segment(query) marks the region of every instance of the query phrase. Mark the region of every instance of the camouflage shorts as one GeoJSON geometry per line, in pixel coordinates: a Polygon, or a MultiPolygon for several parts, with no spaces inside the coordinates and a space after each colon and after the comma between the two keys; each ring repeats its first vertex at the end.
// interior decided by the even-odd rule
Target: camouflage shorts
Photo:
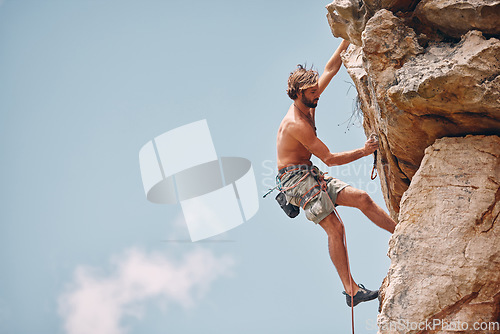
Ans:
{"type": "Polygon", "coordinates": [[[291,170],[278,176],[281,181],[281,186],[284,191],[288,202],[294,205],[299,206],[304,210],[307,219],[312,221],[317,224],[333,212],[334,207],[332,203],[336,206],[335,202],[339,192],[349,185],[346,183],[333,177],[325,178],[327,185],[327,191],[322,191],[319,185],[316,175],[324,175],[317,167],[311,167],[311,170],[291,170]]]}

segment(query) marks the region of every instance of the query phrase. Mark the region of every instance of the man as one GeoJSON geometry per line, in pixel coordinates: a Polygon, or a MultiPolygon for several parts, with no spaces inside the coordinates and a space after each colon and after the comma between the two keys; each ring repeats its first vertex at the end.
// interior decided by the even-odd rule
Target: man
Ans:
{"type": "Polygon", "coordinates": [[[354,207],[358,208],[376,225],[392,233],[396,223],[370,197],[365,191],[356,189],[337,179],[325,177],[309,160],[313,154],[328,166],[343,165],[373,153],[378,147],[378,142],[374,140],[367,140],[363,148],[339,153],[331,153],[328,148],[316,135],[315,120],[315,110],[320,96],[342,65],[340,53],[348,48],[349,42],[343,40],[326,65],[323,73],[319,78],[316,71],[306,69],[300,65],[289,77],[287,94],[294,101],[280,125],[277,138],[277,146],[278,176],[281,188],[290,203],[303,208],[308,219],[321,226],[327,233],[330,256],[344,287],[347,305],[351,307],[351,295],[353,295],[353,305],[377,298],[379,290],[371,291],[356,283],[349,273],[346,248],[343,240],[344,227],[333,211],[335,205],[354,207]]]}

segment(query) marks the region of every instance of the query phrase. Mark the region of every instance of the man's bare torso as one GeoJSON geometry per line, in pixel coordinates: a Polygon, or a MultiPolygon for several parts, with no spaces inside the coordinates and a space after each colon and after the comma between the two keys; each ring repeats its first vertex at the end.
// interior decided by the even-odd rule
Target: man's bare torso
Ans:
{"type": "MultiPolygon", "coordinates": [[[[278,169],[279,169],[292,165],[311,165],[312,163],[310,159],[312,155],[307,148],[291,135],[293,131],[297,131],[304,127],[314,128],[314,125],[309,122],[292,104],[289,109],[286,115],[282,121],[279,128],[277,138],[277,159],[278,169]]],[[[312,112],[312,119],[314,119],[314,112],[312,112]]]]}

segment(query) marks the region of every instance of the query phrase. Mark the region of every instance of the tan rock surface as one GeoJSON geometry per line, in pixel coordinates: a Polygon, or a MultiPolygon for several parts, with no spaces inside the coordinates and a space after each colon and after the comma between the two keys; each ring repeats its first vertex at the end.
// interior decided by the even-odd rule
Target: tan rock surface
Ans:
{"type": "Polygon", "coordinates": [[[379,9],[386,9],[395,12],[413,10],[416,6],[419,0],[367,0],[363,1],[355,0],[335,0],[326,7],[328,11],[327,18],[334,36],[343,38],[358,46],[362,45],[361,34],[365,28],[367,22],[379,9]]]}
{"type": "Polygon", "coordinates": [[[479,30],[486,34],[495,35],[500,35],[500,0],[422,0],[415,9],[416,16],[423,22],[430,25],[455,38],[459,38],[464,34],[471,30],[479,30]]]}
{"type": "Polygon", "coordinates": [[[377,12],[368,22],[362,35],[362,47],[351,47],[343,57],[343,61],[357,88],[361,102],[364,118],[364,127],[367,134],[378,133],[381,143],[378,166],[381,183],[387,205],[393,217],[396,218],[401,197],[410,182],[410,178],[418,167],[419,161],[411,161],[397,155],[393,151],[403,152],[412,151],[414,146],[420,143],[420,138],[426,134],[414,128],[413,116],[398,109],[394,103],[388,98],[387,90],[394,85],[396,78],[395,73],[407,61],[423,51],[422,47],[418,44],[415,34],[412,29],[405,26],[402,20],[394,16],[392,12],[383,9],[377,12]],[[412,132],[412,136],[407,135],[412,132]]]}
{"type": "Polygon", "coordinates": [[[356,0],[337,0],[326,6],[328,11],[327,18],[333,34],[334,36],[349,40],[354,44],[361,45],[361,34],[365,27],[366,23],[373,13],[364,3],[356,0]]]}
{"type": "Polygon", "coordinates": [[[381,290],[380,333],[500,333],[500,327],[480,328],[479,332],[469,328],[446,328],[445,323],[473,326],[475,322],[500,326],[500,230],[498,222],[500,207],[500,42],[489,29],[486,18],[496,15],[498,0],[442,1],[424,0],[417,6],[418,16],[412,11],[416,3],[407,1],[401,12],[384,0],[353,1],[349,0],[336,0],[329,7],[329,20],[333,33],[354,43],[342,55],[343,62],[356,86],[363,115],[363,125],[366,135],[378,133],[380,144],[377,165],[383,194],[391,216],[400,222],[390,242],[391,267],[381,290]],[[433,332],[427,325],[419,329],[426,321],[435,327],[433,332]],[[431,6],[445,6],[437,13],[431,6]],[[484,36],[480,30],[492,33],[484,36]]]}
{"type": "MultiPolygon", "coordinates": [[[[483,117],[500,120],[500,41],[494,38],[485,39],[479,31],[471,31],[464,36],[460,43],[454,45],[448,44],[433,45],[427,48],[425,53],[420,55],[405,63],[403,67],[397,71],[396,76],[397,84],[390,88],[388,92],[390,99],[402,110],[410,109],[416,115],[434,114],[450,118],[449,123],[462,122],[469,117],[478,118],[473,115],[463,115],[467,112],[476,113],[483,117]]],[[[500,127],[500,123],[493,123],[488,126],[500,127]]]]}
{"type": "MultiPolygon", "coordinates": [[[[381,311],[378,318],[380,333],[427,333],[430,331],[412,331],[407,326],[426,322],[436,324],[438,332],[445,333],[444,322],[468,323],[469,329],[477,322],[497,322],[500,316],[500,226],[499,222],[500,204],[500,138],[496,136],[468,136],[464,138],[442,138],[426,149],[424,158],[401,202],[399,223],[391,239],[388,253],[391,260],[391,266],[382,288],[381,311]]],[[[482,334],[499,332],[499,330],[483,330],[482,334]]]]}
{"type": "Polygon", "coordinates": [[[397,217],[401,197],[419,166],[426,147],[440,137],[473,134],[500,134],[500,40],[493,38],[487,39],[478,31],[468,32],[458,44],[445,43],[433,44],[424,49],[418,43],[416,33],[390,11],[380,10],[368,21],[362,34],[362,47],[352,46],[343,56],[343,61],[357,88],[362,107],[366,134],[377,133],[381,139],[379,173],[386,203],[393,217],[397,217]]]}

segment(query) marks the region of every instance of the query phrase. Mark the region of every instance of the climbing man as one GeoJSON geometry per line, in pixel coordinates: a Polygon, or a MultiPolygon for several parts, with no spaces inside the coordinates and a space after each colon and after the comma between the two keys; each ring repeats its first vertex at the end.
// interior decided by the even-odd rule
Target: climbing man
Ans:
{"type": "Polygon", "coordinates": [[[355,188],[337,179],[327,177],[309,160],[313,154],[328,166],[344,165],[371,154],[378,148],[378,142],[372,139],[366,140],[364,147],[347,152],[331,153],[327,146],[316,136],[315,117],[315,110],[320,96],[343,64],[339,54],[348,48],[349,42],[343,40],[326,65],[322,76],[312,69],[308,70],[301,65],[289,76],[287,94],[293,101],[279,128],[277,138],[277,151],[278,177],[281,191],[285,194],[288,202],[304,209],[307,219],[321,226],[328,235],[329,254],[343,285],[347,304],[351,307],[351,295],[353,295],[353,307],[361,302],[372,300],[378,297],[378,290],[371,291],[356,283],[350,274],[346,248],[344,242],[344,226],[334,213],[334,206],[338,205],[358,208],[375,224],[391,233],[395,230],[395,223],[385,211],[374,202],[366,192],[355,188]]]}

